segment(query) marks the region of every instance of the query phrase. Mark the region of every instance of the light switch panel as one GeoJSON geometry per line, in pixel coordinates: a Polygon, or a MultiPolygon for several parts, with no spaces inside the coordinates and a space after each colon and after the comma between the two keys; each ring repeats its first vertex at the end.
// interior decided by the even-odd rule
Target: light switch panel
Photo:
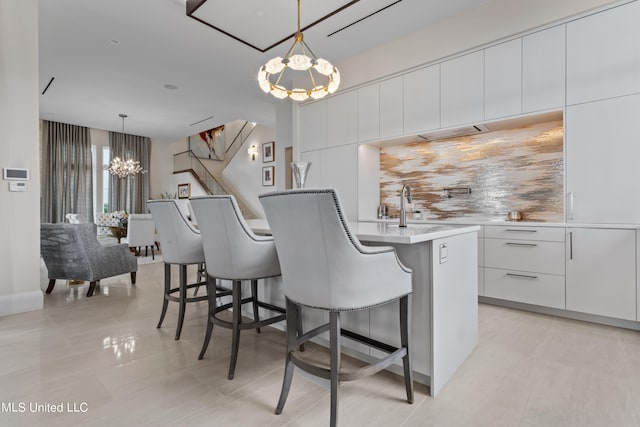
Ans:
{"type": "Polygon", "coordinates": [[[443,244],[439,244],[439,264],[443,264],[447,262],[448,252],[448,248],[446,243],[441,243],[443,244]]]}

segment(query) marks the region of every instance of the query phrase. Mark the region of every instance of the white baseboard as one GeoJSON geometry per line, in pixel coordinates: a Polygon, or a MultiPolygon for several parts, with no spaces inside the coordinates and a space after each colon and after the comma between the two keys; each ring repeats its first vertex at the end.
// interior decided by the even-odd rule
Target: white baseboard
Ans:
{"type": "Polygon", "coordinates": [[[43,309],[43,292],[40,290],[36,291],[24,292],[5,295],[0,295],[0,316],[5,316],[25,312],[39,310],[43,309]]]}

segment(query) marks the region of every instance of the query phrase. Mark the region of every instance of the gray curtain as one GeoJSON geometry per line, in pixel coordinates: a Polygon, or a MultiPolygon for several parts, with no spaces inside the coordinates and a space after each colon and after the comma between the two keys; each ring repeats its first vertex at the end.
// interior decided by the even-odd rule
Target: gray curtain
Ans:
{"type": "Polygon", "coordinates": [[[89,129],[85,127],[48,121],[44,121],[43,126],[41,166],[41,223],[48,223],[64,222],[66,213],[78,213],[89,222],[93,222],[93,182],[91,145],[89,129]]]}
{"type": "Polygon", "coordinates": [[[146,203],[149,198],[149,172],[151,152],[151,142],[149,137],[138,136],[115,132],[109,132],[110,156],[110,160],[117,157],[125,161],[131,159],[135,161],[139,161],[141,166],[148,173],[141,173],[124,178],[119,178],[114,175],[110,175],[109,186],[109,211],[120,211],[124,210],[128,213],[147,213],[147,208],[146,203]]]}

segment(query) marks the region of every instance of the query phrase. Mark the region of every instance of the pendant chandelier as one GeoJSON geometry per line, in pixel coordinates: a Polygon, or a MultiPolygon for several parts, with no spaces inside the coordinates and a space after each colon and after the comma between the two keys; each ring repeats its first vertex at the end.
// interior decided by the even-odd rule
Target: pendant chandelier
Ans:
{"type": "Polygon", "coordinates": [[[266,93],[270,93],[275,97],[281,99],[288,97],[295,101],[302,101],[309,98],[318,99],[335,92],[338,88],[340,83],[340,73],[328,60],[316,57],[309,47],[304,41],[302,32],[300,30],[300,0],[298,0],[298,30],[295,35],[293,44],[284,58],[280,57],[273,58],[260,68],[258,75],[259,86],[266,93]],[[287,70],[306,72],[310,80],[309,87],[288,89],[280,82],[287,70]],[[300,53],[295,53],[297,47],[300,53]]]}
{"type": "MultiPolygon", "coordinates": [[[[110,164],[107,168],[110,174],[118,176],[120,178],[126,178],[140,173],[145,174],[147,171],[142,168],[139,161],[135,161],[131,159],[127,160],[123,160],[118,157],[116,157],[111,160],[110,164]]],[[[128,115],[120,113],[119,116],[122,120],[122,133],[124,139],[124,120],[128,115]]]]}

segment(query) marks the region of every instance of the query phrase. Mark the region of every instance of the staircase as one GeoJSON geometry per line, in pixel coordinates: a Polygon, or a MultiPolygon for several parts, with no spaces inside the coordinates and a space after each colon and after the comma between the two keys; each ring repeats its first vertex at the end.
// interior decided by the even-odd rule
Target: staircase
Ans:
{"type": "Polygon", "coordinates": [[[224,182],[223,173],[225,168],[237,153],[255,128],[256,124],[251,122],[238,120],[225,125],[224,134],[224,160],[209,160],[205,159],[205,162],[196,157],[192,151],[187,151],[180,153],[174,155],[174,174],[185,172],[190,172],[195,178],[209,194],[214,195],[233,194],[245,218],[250,219],[257,217],[253,211],[238,193],[229,184],[224,182]]]}

